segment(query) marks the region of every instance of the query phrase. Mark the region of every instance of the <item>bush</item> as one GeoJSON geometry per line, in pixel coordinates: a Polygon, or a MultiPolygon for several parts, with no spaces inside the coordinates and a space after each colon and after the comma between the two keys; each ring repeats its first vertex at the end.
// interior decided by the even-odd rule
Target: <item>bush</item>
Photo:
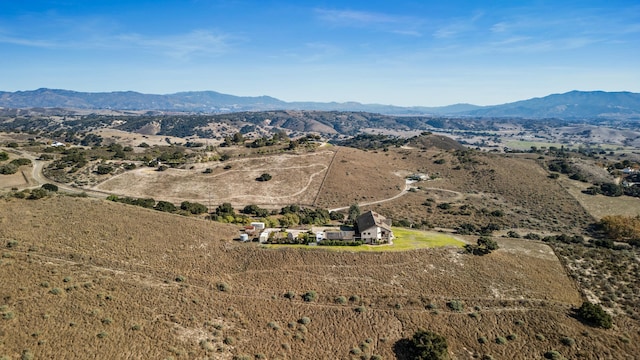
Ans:
{"type": "Polygon", "coordinates": [[[566,346],[572,346],[575,344],[575,340],[573,338],[569,337],[562,337],[560,340],[561,343],[566,346]]]}
{"type": "Polygon", "coordinates": [[[158,201],[154,208],[156,210],[166,212],[173,212],[177,211],[177,208],[173,203],[165,201],[158,201]]]}
{"type": "Polygon", "coordinates": [[[355,308],[354,311],[358,313],[363,313],[367,311],[365,310],[367,310],[365,306],[359,306],[355,308]]]}
{"type": "Polygon", "coordinates": [[[109,165],[105,165],[101,164],[100,166],[99,164],[96,170],[97,173],[102,175],[106,174],[110,174],[113,170],[113,167],[109,165]]]}
{"type": "Polygon", "coordinates": [[[41,186],[42,189],[53,192],[57,192],[59,190],[58,186],[53,184],[47,183],[41,186]]]}
{"type": "Polygon", "coordinates": [[[5,152],[0,151],[0,161],[4,161],[8,160],[9,157],[7,153],[5,152]]]}
{"type": "Polygon", "coordinates": [[[546,359],[555,360],[563,360],[565,359],[558,351],[553,350],[545,352],[544,356],[546,359]]]}
{"type": "Polygon", "coordinates": [[[452,300],[448,302],[447,301],[447,305],[451,310],[456,311],[462,311],[464,307],[464,305],[461,301],[457,300],[452,300]]]}
{"type": "Polygon", "coordinates": [[[17,166],[31,165],[31,160],[24,158],[19,158],[11,161],[10,164],[17,166]]]}
{"type": "Polygon", "coordinates": [[[305,325],[309,324],[311,322],[310,318],[305,316],[298,320],[299,323],[305,325]]]}
{"type": "Polygon", "coordinates": [[[600,327],[606,329],[610,329],[612,326],[612,319],[610,315],[604,311],[600,305],[591,303],[587,301],[582,304],[580,308],[576,312],[578,317],[584,322],[592,326],[600,327]]]}
{"type": "Polygon", "coordinates": [[[18,169],[18,167],[12,164],[8,164],[4,165],[1,165],[0,168],[0,174],[6,175],[10,175],[16,173],[18,169]]]}
{"type": "Polygon", "coordinates": [[[495,340],[496,344],[506,344],[507,342],[507,341],[504,337],[498,336],[495,340]]]}
{"type": "Polygon", "coordinates": [[[340,304],[344,304],[348,301],[347,300],[344,296],[339,296],[334,299],[334,301],[335,303],[340,304]]]}
{"type": "Polygon", "coordinates": [[[205,205],[195,202],[197,203],[191,203],[187,201],[183,201],[185,202],[182,202],[180,208],[183,210],[188,211],[193,214],[196,215],[200,214],[205,213],[209,210],[208,209],[205,205]]]}
{"type": "Polygon", "coordinates": [[[230,289],[231,289],[229,285],[225,283],[218,283],[217,282],[216,287],[219,291],[226,292],[230,291],[230,289]]]}
{"type": "Polygon", "coordinates": [[[312,302],[316,300],[317,296],[317,295],[316,291],[312,291],[314,290],[310,291],[309,291],[302,295],[303,300],[306,302],[312,302]]]}
{"type": "Polygon", "coordinates": [[[257,178],[256,179],[257,181],[264,182],[268,181],[272,179],[272,177],[271,175],[267,173],[263,173],[257,178]]]}
{"type": "Polygon", "coordinates": [[[26,198],[32,200],[42,199],[48,195],[48,191],[44,189],[40,188],[39,188],[31,191],[30,195],[26,198]]]}
{"type": "Polygon", "coordinates": [[[290,300],[294,298],[295,298],[296,295],[295,292],[291,291],[287,291],[284,295],[284,297],[290,300]]]}
{"type": "Polygon", "coordinates": [[[413,336],[410,342],[412,347],[412,351],[414,355],[412,358],[418,360],[435,360],[448,359],[448,345],[446,339],[442,336],[436,333],[419,329],[413,336]]]}

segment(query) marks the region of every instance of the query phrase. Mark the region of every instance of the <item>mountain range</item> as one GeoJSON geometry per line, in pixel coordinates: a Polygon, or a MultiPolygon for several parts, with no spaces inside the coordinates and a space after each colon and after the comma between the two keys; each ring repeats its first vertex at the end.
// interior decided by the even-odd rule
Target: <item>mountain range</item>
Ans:
{"type": "Polygon", "coordinates": [[[395,115],[420,115],[498,117],[578,119],[610,118],[615,119],[640,119],[640,94],[628,92],[575,91],[492,106],[480,106],[468,104],[457,104],[440,107],[405,107],[377,104],[364,104],[356,102],[339,103],[335,102],[287,102],[268,96],[251,97],[237,96],[210,91],[182,92],[164,95],[146,94],[131,91],[94,93],[55,89],[42,88],[30,91],[0,92],[0,108],[59,108],[72,109],[153,110],[173,112],[208,113],[225,113],[247,111],[288,110],[347,111],[356,111],[395,115]]]}

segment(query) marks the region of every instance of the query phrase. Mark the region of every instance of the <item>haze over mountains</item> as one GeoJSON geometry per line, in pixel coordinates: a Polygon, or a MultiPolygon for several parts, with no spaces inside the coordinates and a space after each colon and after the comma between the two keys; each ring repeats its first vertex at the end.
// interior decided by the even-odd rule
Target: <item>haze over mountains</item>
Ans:
{"type": "Polygon", "coordinates": [[[628,92],[575,91],[492,106],[479,106],[468,104],[457,104],[441,107],[405,107],[377,104],[363,104],[355,102],[338,103],[306,102],[286,102],[269,96],[249,97],[237,96],[210,91],[182,92],[164,95],[146,94],[131,91],[94,93],[42,88],[32,91],[0,92],[0,107],[9,108],[61,108],[84,109],[141,110],[153,110],[177,112],[222,113],[244,111],[287,110],[354,111],[400,115],[430,115],[492,117],[550,118],[572,119],[583,118],[640,119],[640,94],[628,92]]]}

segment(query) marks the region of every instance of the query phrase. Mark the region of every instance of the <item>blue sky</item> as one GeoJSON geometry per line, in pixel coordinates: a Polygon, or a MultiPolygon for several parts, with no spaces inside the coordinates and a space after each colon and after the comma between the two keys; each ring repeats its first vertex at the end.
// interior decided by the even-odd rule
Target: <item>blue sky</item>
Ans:
{"type": "Polygon", "coordinates": [[[497,104],[573,90],[640,91],[640,4],[636,1],[380,1],[271,1],[220,0],[144,1],[98,0],[18,1],[0,0],[0,91],[30,90],[43,87],[95,92],[128,90],[158,94],[195,90],[211,90],[242,96],[270,95],[286,101],[353,101],[382,104],[436,106],[465,102],[481,105],[497,104]]]}

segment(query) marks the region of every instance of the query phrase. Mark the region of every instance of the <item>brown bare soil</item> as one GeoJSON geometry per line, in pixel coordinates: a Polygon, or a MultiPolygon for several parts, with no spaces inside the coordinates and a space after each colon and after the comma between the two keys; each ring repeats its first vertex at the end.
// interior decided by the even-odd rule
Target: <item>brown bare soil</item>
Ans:
{"type": "Polygon", "coordinates": [[[0,265],[0,356],[16,358],[29,353],[35,358],[176,358],[225,359],[262,354],[268,359],[356,359],[350,349],[360,346],[363,354],[378,354],[388,360],[403,352],[401,339],[409,337],[418,328],[427,328],[447,337],[453,359],[465,359],[489,353],[496,358],[537,359],[554,348],[568,358],[603,359],[633,359],[639,351],[639,324],[624,317],[615,317],[616,328],[607,331],[587,327],[570,316],[570,308],[581,303],[580,295],[549,248],[541,243],[499,239],[502,249],[483,257],[462,254],[456,249],[435,249],[393,253],[359,253],[293,249],[266,249],[229,240],[237,235],[237,227],[179,216],[100,200],[59,196],[35,201],[12,199],[0,199],[0,237],[3,246],[0,265]],[[465,303],[461,313],[449,309],[445,303],[455,299],[465,303]],[[300,295],[312,289],[318,293],[317,301],[304,302],[300,295]],[[501,346],[493,340],[513,333],[517,337],[501,346]],[[575,339],[574,346],[561,345],[562,336],[575,339]],[[355,297],[344,304],[335,303],[336,296],[355,297]],[[291,301],[283,296],[288,290],[296,294],[291,301]],[[303,316],[311,319],[307,325],[297,323],[303,316]],[[488,343],[480,344],[477,338],[486,336],[488,343]]]}

